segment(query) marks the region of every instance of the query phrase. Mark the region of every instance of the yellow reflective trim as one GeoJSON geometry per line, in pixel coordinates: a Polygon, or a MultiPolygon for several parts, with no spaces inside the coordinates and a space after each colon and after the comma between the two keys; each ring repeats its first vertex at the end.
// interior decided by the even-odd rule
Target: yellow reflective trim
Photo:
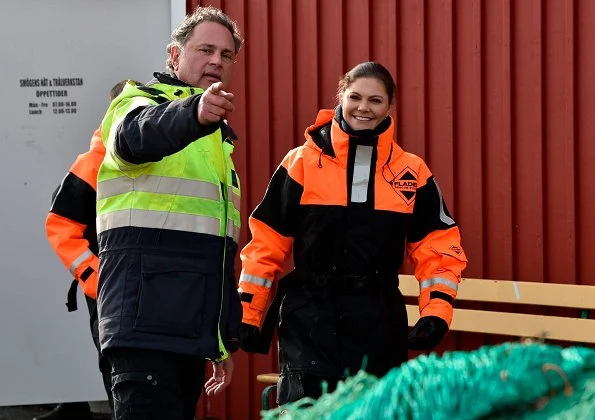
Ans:
{"type": "Polygon", "coordinates": [[[220,329],[221,329],[221,327],[218,323],[218,342],[220,354],[214,361],[217,363],[221,362],[226,359],[230,356],[222,340],[220,329]]]}
{"type": "Polygon", "coordinates": [[[208,182],[181,178],[150,175],[142,175],[134,179],[129,177],[123,176],[107,180],[103,180],[98,183],[97,196],[98,200],[117,195],[134,191],[141,192],[150,192],[162,194],[168,194],[193,197],[206,198],[217,201],[220,199],[219,186],[208,182]]]}
{"type": "Polygon", "coordinates": [[[154,211],[134,209],[127,209],[98,215],[97,220],[97,232],[100,233],[112,229],[131,226],[138,227],[162,229],[175,230],[188,232],[209,234],[216,236],[220,236],[220,219],[212,217],[161,211],[154,211]]]}

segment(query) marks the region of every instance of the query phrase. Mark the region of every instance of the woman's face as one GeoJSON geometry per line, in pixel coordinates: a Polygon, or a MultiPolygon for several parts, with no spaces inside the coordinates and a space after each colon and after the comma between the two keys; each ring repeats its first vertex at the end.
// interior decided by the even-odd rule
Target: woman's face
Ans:
{"type": "Polygon", "coordinates": [[[390,104],[387,92],[384,85],[379,79],[363,77],[355,80],[344,90],[341,101],[343,118],[353,130],[374,129],[387,116],[390,104]]]}

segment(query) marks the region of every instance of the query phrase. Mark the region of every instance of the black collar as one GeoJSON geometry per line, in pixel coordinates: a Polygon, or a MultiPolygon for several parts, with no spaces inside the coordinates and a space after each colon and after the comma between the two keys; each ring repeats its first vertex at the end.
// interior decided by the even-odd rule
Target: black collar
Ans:
{"type": "Polygon", "coordinates": [[[180,80],[174,75],[166,73],[158,72],[154,72],[154,74],[153,75],[157,82],[175,86],[192,87],[194,87],[180,80]]]}

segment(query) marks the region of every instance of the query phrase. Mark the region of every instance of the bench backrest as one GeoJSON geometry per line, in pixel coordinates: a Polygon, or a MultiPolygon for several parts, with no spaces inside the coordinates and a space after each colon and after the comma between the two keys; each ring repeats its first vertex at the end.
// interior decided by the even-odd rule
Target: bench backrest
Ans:
{"type": "MultiPolygon", "coordinates": [[[[587,343],[595,343],[595,319],[580,318],[581,309],[587,314],[595,308],[595,286],[539,283],[504,280],[470,279],[464,278],[461,282],[455,304],[454,317],[450,330],[526,337],[543,338],[547,340],[558,340],[587,343]],[[507,311],[516,307],[494,310],[488,308],[479,310],[475,309],[458,309],[456,301],[465,301],[522,305],[535,305],[562,308],[576,308],[576,317],[537,315],[507,311]]],[[[404,296],[418,297],[420,285],[413,275],[400,275],[400,289],[404,296]]],[[[407,305],[407,309],[410,327],[419,319],[419,311],[417,305],[407,305]]]]}

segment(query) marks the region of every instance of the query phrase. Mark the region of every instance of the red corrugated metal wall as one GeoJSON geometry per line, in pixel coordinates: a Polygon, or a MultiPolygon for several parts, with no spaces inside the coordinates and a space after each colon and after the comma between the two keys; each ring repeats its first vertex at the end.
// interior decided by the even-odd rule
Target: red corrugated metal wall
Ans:
{"type": "MultiPolygon", "coordinates": [[[[231,90],[236,96],[237,109],[230,119],[241,140],[234,156],[244,186],[242,245],[248,238],[246,218],[262,197],[270,176],[286,152],[303,141],[303,129],[313,122],[318,109],[333,106],[337,81],[344,72],[361,61],[376,60],[388,67],[396,78],[398,89],[398,141],[405,149],[424,157],[439,180],[450,208],[461,227],[465,246],[470,262],[464,276],[595,285],[595,223],[595,190],[591,171],[595,164],[595,59],[595,1],[587,0],[234,0],[188,1],[189,10],[198,4],[218,6],[237,20],[246,39],[231,90]]],[[[255,375],[276,368],[276,357],[237,354],[233,388],[224,396],[202,401],[198,413],[228,419],[257,419],[262,386],[255,384],[255,375]]],[[[444,348],[468,348],[486,342],[483,337],[452,335],[444,348]]]]}

